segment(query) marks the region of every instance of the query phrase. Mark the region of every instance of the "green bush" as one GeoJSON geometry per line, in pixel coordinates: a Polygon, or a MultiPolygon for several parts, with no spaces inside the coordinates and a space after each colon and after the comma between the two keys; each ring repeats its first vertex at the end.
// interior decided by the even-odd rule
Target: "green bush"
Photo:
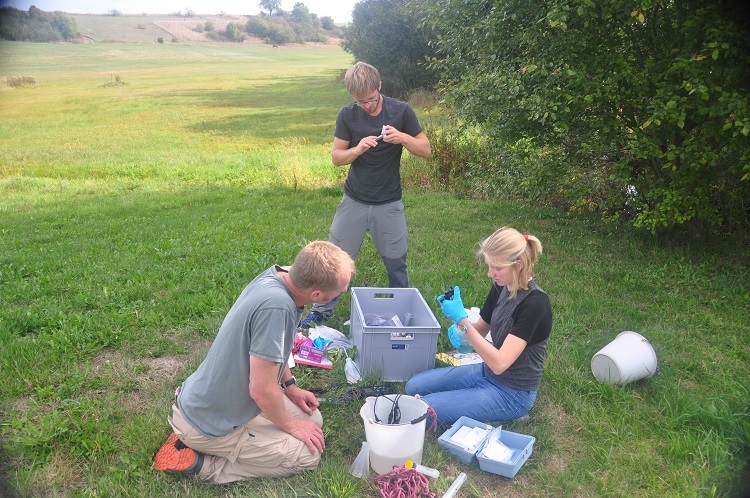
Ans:
{"type": "Polygon", "coordinates": [[[271,43],[279,45],[293,42],[295,38],[295,34],[293,30],[289,27],[278,23],[275,23],[268,27],[267,37],[271,43]]]}
{"type": "MultiPolygon", "coordinates": [[[[422,0],[422,10],[440,35],[436,42],[443,95],[456,114],[456,121],[476,125],[503,150],[529,137],[546,162],[550,154],[549,173],[530,167],[530,177],[511,178],[518,189],[538,187],[534,197],[570,210],[590,210],[618,219],[625,216],[631,224],[654,232],[689,224],[732,229],[750,227],[746,198],[750,198],[750,93],[748,87],[750,55],[745,48],[750,38],[748,26],[737,22],[730,8],[701,2],[648,2],[650,6],[627,8],[616,2],[516,0],[503,2],[422,0]]],[[[502,176],[502,169],[491,168],[486,173],[502,176]]]]}
{"type": "Polygon", "coordinates": [[[388,95],[404,98],[413,90],[420,88],[431,88],[437,81],[437,73],[426,64],[426,60],[434,55],[434,51],[428,42],[428,32],[420,27],[424,14],[420,11],[415,9],[405,0],[371,0],[355,4],[352,14],[352,23],[346,31],[342,43],[344,50],[352,54],[356,60],[365,61],[377,67],[381,75],[383,91],[388,95]]]}
{"type": "Polygon", "coordinates": [[[234,22],[230,22],[225,29],[225,37],[232,41],[240,41],[244,38],[243,33],[241,26],[234,22]]]}
{"type": "Polygon", "coordinates": [[[48,42],[72,41],[80,36],[77,30],[75,20],[67,14],[60,12],[46,12],[32,5],[27,12],[10,7],[0,7],[0,39],[15,41],[48,42]]]}
{"type": "Polygon", "coordinates": [[[245,31],[249,34],[255,36],[259,38],[265,38],[268,36],[269,26],[267,22],[261,18],[256,16],[251,16],[248,20],[245,25],[245,31]]]}

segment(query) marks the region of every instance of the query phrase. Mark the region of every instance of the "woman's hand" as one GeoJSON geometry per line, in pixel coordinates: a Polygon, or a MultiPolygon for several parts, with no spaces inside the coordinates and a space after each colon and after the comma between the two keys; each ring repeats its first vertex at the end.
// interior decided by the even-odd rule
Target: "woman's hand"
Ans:
{"type": "Polygon", "coordinates": [[[449,299],[443,294],[437,297],[437,300],[441,306],[441,310],[446,317],[457,323],[462,319],[469,317],[465,309],[462,301],[459,287],[455,285],[453,297],[449,299]]]}

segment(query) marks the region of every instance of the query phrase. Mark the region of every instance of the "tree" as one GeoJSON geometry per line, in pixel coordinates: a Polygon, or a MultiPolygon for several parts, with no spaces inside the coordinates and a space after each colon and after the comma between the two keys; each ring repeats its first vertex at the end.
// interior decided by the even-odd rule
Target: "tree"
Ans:
{"type": "Polygon", "coordinates": [[[324,16],[320,18],[322,28],[329,31],[335,29],[336,26],[334,21],[332,17],[328,16],[324,16]]]}
{"type": "Polygon", "coordinates": [[[62,12],[46,12],[32,5],[27,12],[10,7],[0,7],[0,39],[17,41],[50,42],[71,41],[79,37],[74,19],[70,16],[62,12]]]}
{"type": "Polygon", "coordinates": [[[282,0],[261,0],[258,6],[263,9],[268,10],[270,18],[273,14],[273,12],[278,10],[281,6],[282,0]]]}
{"type": "MultiPolygon", "coordinates": [[[[438,31],[436,65],[442,74],[441,89],[461,121],[479,125],[487,137],[499,144],[528,140],[554,155],[558,174],[547,178],[549,190],[535,193],[541,198],[553,196],[568,208],[589,209],[613,217],[625,216],[634,224],[654,231],[693,222],[711,226],[747,222],[746,200],[750,198],[750,94],[748,90],[750,57],[745,49],[750,41],[747,27],[737,23],[723,5],[693,0],[641,0],[626,7],[620,2],[594,2],[590,0],[464,0],[460,2],[425,0],[420,3],[429,23],[438,31]]],[[[529,176],[547,174],[527,163],[529,169],[516,179],[519,187],[528,187],[529,176]]]]}
{"type": "Polygon", "coordinates": [[[312,25],[312,16],[308,8],[302,2],[296,2],[290,14],[290,17],[293,22],[304,24],[308,24],[312,25]]]}
{"type": "Polygon", "coordinates": [[[355,4],[352,14],[352,23],[346,31],[341,46],[357,59],[371,64],[378,68],[383,80],[383,92],[398,97],[406,97],[409,91],[420,88],[429,88],[437,82],[436,73],[426,65],[426,60],[433,55],[426,33],[419,27],[421,16],[420,11],[412,9],[406,0],[363,0],[355,4]]]}

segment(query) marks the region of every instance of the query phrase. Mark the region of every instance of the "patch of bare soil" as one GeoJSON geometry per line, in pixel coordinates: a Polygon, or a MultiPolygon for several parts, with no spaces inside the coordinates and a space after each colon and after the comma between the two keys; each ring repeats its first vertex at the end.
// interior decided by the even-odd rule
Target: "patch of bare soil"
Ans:
{"type": "MultiPolygon", "coordinates": [[[[158,390],[166,386],[176,383],[177,374],[191,362],[195,359],[194,354],[167,356],[152,358],[129,358],[119,351],[115,350],[103,350],[93,361],[92,373],[110,379],[118,379],[138,386],[136,390],[149,391],[158,390]]],[[[206,341],[205,343],[195,345],[191,350],[203,353],[210,347],[210,342],[206,341]]]]}

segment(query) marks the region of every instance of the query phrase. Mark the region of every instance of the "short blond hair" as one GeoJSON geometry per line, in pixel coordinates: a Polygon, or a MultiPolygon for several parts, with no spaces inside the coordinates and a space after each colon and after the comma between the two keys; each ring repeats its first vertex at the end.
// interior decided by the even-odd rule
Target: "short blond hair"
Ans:
{"type": "Polygon", "coordinates": [[[355,272],[354,261],[347,253],[334,244],[327,241],[314,241],[306,245],[298,254],[289,270],[289,275],[294,285],[302,290],[320,290],[326,292],[337,290],[340,285],[340,278],[345,269],[350,269],[352,276],[355,272]]]}
{"type": "Polygon", "coordinates": [[[344,80],[347,89],[354,98],[367,97],[374,91],[379,89],[381,80],[379,71],[372,65],[360,61],[356,63],[350,68],[346,72],[344,80]]]}
{"type": "Polygon", "coordinates": [[[528,289],[528,282],[533,275],[534,266],[542,252],[542,244],[535,236],[521,233],[516,229],[508,227],[502,227],[481,242],[476,255],[489,266],[497,268],[507,266],[515,266],[513,283],[508,286],[511,299],[515,297],[518,289],[528,289]],[[518,260],[523,263],[519,269],[518,260]]]}

